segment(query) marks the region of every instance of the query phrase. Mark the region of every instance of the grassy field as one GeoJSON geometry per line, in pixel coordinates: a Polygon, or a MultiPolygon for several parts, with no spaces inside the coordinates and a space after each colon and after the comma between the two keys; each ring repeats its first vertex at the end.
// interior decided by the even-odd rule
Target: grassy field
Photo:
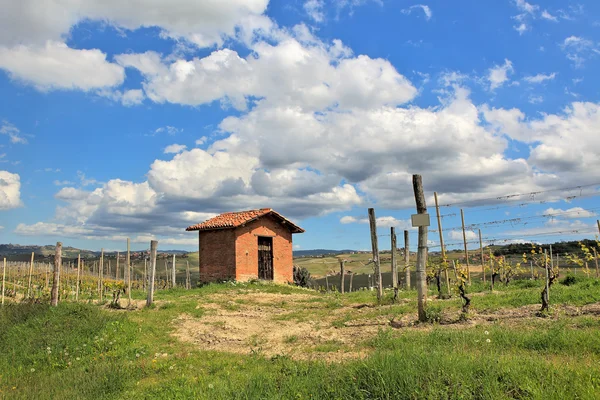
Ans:
{"type": "Polygon", "coordinates": [[[486,398],[597,399],[600,381],[600,283],[594,279],[578,277],[573,285],[556,284],[551,292],[552,312],[543,318],[537,316],[541,282],[522,280],[500,287],[492,294],[476,282],[471,286],[472,312],[469,320],[459,321],[460,299],[430,300],[427,312],[433,323],[416,324],[416,292],[401,290],[398,302],[392,304],[389,290],[383,303],[378,305],[372,292],[362,291],[344,295],[259,283],[209,285],[192,291],[176,290],[157,292],[155,308],[142,308],[143,292],[134,293],[136,310],[111,310],[100,304],[64,303],[54,309],[42,304],[23,304],[0,307],[0,398],[39,399],[73,398],[84,399],[152,398],[177,399],[184,398],[205,399],[305,398],[324,399],[422,398],[441,399],[486,398]],[[396,328],[389,326],[393,318],[396,328]]]}

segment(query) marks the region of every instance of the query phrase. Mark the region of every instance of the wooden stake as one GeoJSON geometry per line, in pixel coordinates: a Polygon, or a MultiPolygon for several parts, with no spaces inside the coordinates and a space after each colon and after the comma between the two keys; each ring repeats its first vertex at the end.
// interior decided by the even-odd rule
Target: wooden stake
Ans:
{"type": "Polygon", "coordinates": [[[152,305],[153,301],[154,288],[154,284],[156,269],[156,262],[158,241],[152,239],[150,250],[150,270],[148,286],[147,299],[146,305],[148,306],[152,305]]]}
{"type": "Polygon", "coordinates": [[[103,265],[104,257],[104,251],[102,247],[101,251],[101,255],[99,265],[99,284],[100,298],[100,302],[104,301],[103,300],[103,275],[104,263],[103,265]]]}
{"type": "MultiPolygon", "coordinates": [[[[419,226],[417,259],[416,264],[416,280],[418,299],[418,315],[419,321],[424,322],[427,320],[425,310],[427,299],[426,270],[428,251],[427,245],[428,235],[428,226],[419,226]]],[[[415,197],[417,213],[426,215],[427,211],[421,176],[415,174],[413,177],[413,188],[415,197]]]]}
{"type": "Polygon", "coordinates": [[[444,271],[446,282],[448,293],[450,296],[450,284],[448,270],[448,265],[446,257],[446,252],[443,235],[443,231],[440,212],[437,192],[434,192],[434,198],[435,202],[437,219],[439,236],[440,238],[440,243],[442,256],[442,260],[444,267],[444,271]]]}
{"type": "Polygon", "coordinates": [[[409,266],[410,258],[409,235],[409,231],[405,229],[404,234],[404,241],[405,247],[404,245],[405,265],[405,272],[406,290],[410,290],[411,286],[411,282],[410,265],[409,266]]]}
{"type": "Polygon", "coordinates": [[[171,282],[172,288],[176,288],[176,256],[177,255],[173,254],[172,269],[172,278],[171,282]]]}
{"type": "Polygon", "coordinates": [[[492,251],[490,247],[489,251],[490,265],[490,278],[491,288],[491,292],[493,292],[494,288],[494,262],[492,256],[492,251]]]}
{"type": "Polygon", "coordinates": [[[143,286],[146,291],[147,287],[147,281],[148,277],[147,272],[147,261],[144,255],[144,271],[143,282],[143,286]]]}
{"type": "Polygon", "coordinates": [[[191,279],[189,265],[189,261],[186,260],[186,289],[189,290],[191,289],[191,279]]]}
{"type": "Polygon", "coordinates": [[[116,280],[119,280],[119,262],[120,254],[121,253],[117,252],[116,264],[116,268],[115,275],[116,280]]]}
{"type": "Polygon", "coordinates": [[[3,261],[3,271],[2,286],[2,290],[1,305],[4,305],[5,293],[5,287],[6,269],[6,258],[4,258],[3,261]]]}
{"type": "Polygon", "coordinates": [[[327,272],[325,277],[326,281],[326,291],[329,292],[329,285],[328,280],[328,276],[327,272]]]}
{"type": "Polygon", "coordinates": [[[350,276],[349,292],[351,293],[353,288],[353,279],[354,273],[352,272],[350,276]]]}
{"type": "Polygon", "coordinates": [[[597,251],[594,247],[593,249],[594,253],[595,264],[596,272],[596,278],[598,278],[600,277],[599,272],[599,265],[597,251]]]}
{"type": "Polygon", "coordinates": [[[30,264],[29,271],[29,279],[28,284],[27,297],[30,298],[32,293],[31,294],[32,276],[33,272],[34,256],[35,253],[33,252],[32,251],[30,264]]]}
{"type": "Polygon", "coordinates": [[[344,260],[339,260],[340,264],[340,291],[343,295],[345,292],[344,280],[345,274],[345,269],[344,260]]]}
{"type": "Polygon", "coordinates": [[[81,258],[80,254],[78,254],[77,269],[77,274],[76,289],[75,300],[78,301],[79,290],[80,284],[80,280],[81,262],[81,258]]]}
{"type": "Polygon", "coordinates": [[[62,243],[58,242],[56,246],[55,253],[55,259],[53,276],[53,280],[51,292],[51,306],[57,306],[58,302],[58,297],[60,277],[60,268],[62,261],[62,243]]]}
{"type": "Polygon", "coordinates": [[[464,250],[466,259],[466,263],[468,280],[469,285],[471,285],[471,279],[469,261],[468,249],[466,235],[464,217],[464,212],[462,208],[461,211],[462,229],[464,245],[464,250]]]}
{"type": "Polygon", "coordinates": [[[483,282],[485,286],[486,280],[485,268],[484,259],[484,254],[483,247],[481,230],[479,228],[479,238],[480,248],[481,264],[482,266],[483,282]]]}
{"type": "Polygon", "coordinates": [[[377,281],[377,297],[378,301],[381,301],[383,294],[382,276],[381,274],[379,254],[378,247],[378,242],[376,226],[376,221],[375,212],[373,208],[369,208],[368,210],[370,226],[372,247],[373,256],[373,260],[375,265],[375,274],[377,281]]]}
{"type": "Polygon", "coordinates": [[[544,250],[545,262],[546,282],[545,281],[546,294],[546,298],[549,305],[550,300],[549,299],[549,278],[548,263],[548,259],[547,250],[544,250]]]}
{"type": "Polygon", "coordinates": [[[397,244],[397,240],[394,226],[390,230],[391,234],[391,264],[392,284],[394,292],[394,300],[396,300],[398,296],[398,280],[397,263],[396,256],[397,244]]]}
{"type": "Polygon", "coordinates": [[[127,249],[126,264],[127,272],[128,300],[128,308],[131,304],[131,299],[132,301],[131,292],[131,275],[132,269],[130,255],[130,238],[127,238],[127,249]]]}
{"type": "Polygon", "coordinates": [[[165,267],[166,283],[166,287],[168,288],[170,284],[169,281],[168,264],[167,258],[165,258],[164,263],[165,267]]]}

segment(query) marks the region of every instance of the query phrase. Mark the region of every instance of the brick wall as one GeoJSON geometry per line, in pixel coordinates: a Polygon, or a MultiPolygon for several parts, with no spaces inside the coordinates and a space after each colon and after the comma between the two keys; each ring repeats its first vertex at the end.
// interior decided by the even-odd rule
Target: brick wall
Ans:
{"type": "Polygon", "coordinates": [[[210,282],[218,280],[224,280],[236,278],[235,269],[236,254],[235,253],[235,231],[232,229],[224,229],[226,230],[202,231],[199,232],[199,269],[201,282],[210,282]]]}
{"type": "Polygon", "coordinates": [[[258,278],[258,236],[273,237],[273,259],[274,281],[278,283],[285,283],[293,281],[293,265],[292,234],[284,226],[267,215],[242,227],[237,228],[235,232],[237,237],[235,249],[236,265],[236,280],[241,281],[258,278]]]}

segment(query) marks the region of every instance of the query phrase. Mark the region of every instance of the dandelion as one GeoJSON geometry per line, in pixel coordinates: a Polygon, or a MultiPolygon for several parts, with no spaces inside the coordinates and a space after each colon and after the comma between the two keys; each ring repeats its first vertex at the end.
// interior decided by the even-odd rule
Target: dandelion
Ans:
{"type": "Polygon", "coordinates": [[[489,332],[487,331],[484,332],[485,335],[489,335],[489,332]]]}
{"type": "Polygon", "coordinates": [[[153,359],[152,362],[155,363],[158,361],[155,359],[153,359]]]}
{"type": "Polygon", "coordinates": [[[489,343],[492,341],[490,339],[486,339],[486,342],[489,343]]]}
{"type": "Polygon", "coordinates": [[[140,356],[139,352],[138,354],[137,352],[135,356],[137,357],[135,358],[137,358],[141,357],[140,356]]]}
{"type": "Polygon", "coordinates": [[[174,368],[174,366],[170,366],[169,369],[169,370],[173,370],[174,368]]]}

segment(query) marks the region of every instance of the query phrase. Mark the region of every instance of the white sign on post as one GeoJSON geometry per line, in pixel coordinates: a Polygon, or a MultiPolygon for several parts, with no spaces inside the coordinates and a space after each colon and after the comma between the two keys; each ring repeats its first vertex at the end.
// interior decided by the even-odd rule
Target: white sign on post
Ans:
{"type": "Polygon", "coordinates": [[[426,226],[430,226],[430,215],[428,214],[412,214],[411,217],[412,226],[415,227],[426,226]]]}

